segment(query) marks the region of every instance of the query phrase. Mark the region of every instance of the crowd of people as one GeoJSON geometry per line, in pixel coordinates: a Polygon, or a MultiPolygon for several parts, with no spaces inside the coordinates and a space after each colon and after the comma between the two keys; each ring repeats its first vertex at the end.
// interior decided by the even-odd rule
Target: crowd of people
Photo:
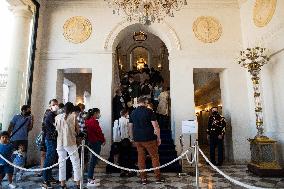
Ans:
{"type": "MultiPolygon", "coordinates": [[[[150,70],[146,64],[145,67],[139,71],[130,71],[122,75],[121,84],[120,88],[117,89],[113,101],[113,143],[111,149],[109,160],[124,167],[130,168],[134,168],[136,163],[138,164],[139,169],[145,169],[146,152],[151,158],[153,167],[159,166],[159,160],[158,147],[161,143],[160,136],[160,126],[167,129],[169,120],[169,87],[164,86],[164,80],[160,72],[152,68],[150,70]],[[138,161],[134,163],[131,157],[131,149],[134,143],[138,153],[138,161]]],[[[155,173],[157,184],[165,181],[160,175],[160,171],[156,169],[155,173]]],[[[140,175],[142,184],[147,184],[146,172],[142,172],[140,175]]],[[[122,170],[120,176],[133,176],[133,173],[122,170]]]]}
{"type": "MultiPolygon", "coordinates": [[[[129,72],[124,75],[121,81],[121,88],[117,89],[115,97],[113,99],[113,146],[117,145],[120,146],[116,158],[116,162],[122,166],[129,167],[131,146],[135,143],[138,153],[138,165],[140,169],[145,169],[145,150],[151,157],[153,162],[153,166],[159,166],[158,146],[161,144],[159,123],[168,118],[169,112],[169,88],[163,86],[163,79],[159,71],[153,69],[149,70],[147,66],[139,72],[129,72]]],[[[79,189],[80,183],[80,149],[78,147],[84,138],[88,146],[99,155],[102,148],[106,141],[99,122],[100,114],[100,110],[97,108],[89,109],[86,113],[84,104],[78,104],[76,107],[72,102],[60,103],[55,99],[49,100],[49,105],[44,114],[42,124],[42,130],[36,138],[36,143],[41,155],[40,168],[49,168],[36,175],[43,178],[42,188],[52,188],[52,184],[60,184],[61,188],[66,188],[66,181],[72,177],[79,189]],[[51,166],[59,161],[59,173],[58,180],[53,178],[51,166]],[[64,161],[68,155],[70,155],[70,160],[64,161]]],[[[8,131],[3,131],[0,136],[0,151],[1,155],[18,166],[22,167],[26,167],[26,154],[28,146],[28,134],[33,128],[34,119],[29,105],[23,105],[21,109],[21,113],[14,116],[11,121],[9,126],[8,131]]],[[[8,179],[10,188],[16,188],[14,182],[22,179],[23,171],[14,168],[10,165],[0,158],[0,183],[6,173],[8,179]]],[[[98,161],[94,155],[86,153],[84,157],[88,165],[88,182],[87,186],[100,186],[100,180],[94,177],[94,169],[98,161]]],[[[155,171],[157,183],[165,181],[160,175],[159,170],[155,171]]],[[[142,184],[146,184],[146,174],[142,172],[141,177],[142,184]]],[[[130,176],[129,172],[122,172],[121,176],[130,176]]]]}
{"type": "MultiPolygon", "coordinates": [[[[163,85],[163,79],[159,71],[152,69],[150,70],[147,66],[139,72],[133,71],[126,73],[121,81],[121,87],[117,89],[113,101],[113,136],[111,150],[112,161],[116,164],[128,168],[134,168],[131,156],[131,149],[134,145],[137,149],[138,155],[137,163],[140,170],[145,169],[146,153],[152,160],[152,166],[157,167],[160,165],[159,160],[158,147],[161,143],[160,132],[160,125],[165,125],[169,118],[169,89],[163,85]]],[[[42,130],[36,138],[36,143],[41,155],[40,168],[49,168],[36,175],[43,178],[42,188],[52,188],[52,184],[60,184],[62,189],[66,189],[66,181],[72,177],[79,189],[81,179],[80,154],[80,150],[79,146],[83,139],[95,153],[100,154],[102,146],[105,144],[106,140],[102,131],[99,120],[101,116],[99,108],[93,108],[85,112],[85,105],[80,103],[76,106],[70,102],[64,104],[60,103],[55,99],[49,100],[49,105],[44,114],[42,125],[42,130]],[[59,161],[59,171],[58,180],[53,178],[51,166],[59,161]],[[70,159],[65,160],[69,154],[70,159]]],[[[14,164],[20,167],[26,167],[26,154],[28,146],[28,134],[33,128],[34,119],[29,105],[23,105],[21,108],[21,113],[14,116],[11,121],[7,131],[0,132],[0,154],[14,164]]],[[[210,156],[212,164],[222,165],[223,161],[223,141],[225,133],[226,123],[224,118],[218,113],[218,109],[214,107],[210,116],[208,125],[207,136],[210,143],[210,156]],[[215,162],[215,147],[218,146],[218,163],[215,162]]],[[[10,188],[16,188],[15,181],[20,181],[23,176],[23,171],[13,167],[0,157],[0,185],[3,178],[7,175],[10,188]]],[[[87,173],[88,181],[87,186],[100,186],[100,180],[95,178],[94,171],[99,159],[86,151],[84,157],[88,169],[87,173]]],[[[166,180],[160,175],[160,169],[155,170],[156,183],[162,183],[166,180]]],[[[147,184],[147,177],[146,172],[140,172],[141,184],[147,184]]],[[[121,171],[121,176],[132,176],[136,174],[125,171],[121,171]]]]}
{"type": "MultiPolygon", "coordinates": [[[[70,179],[72,176],[78,188],[80,188],[81,169],[80,164],[80,159],[78,147],[83,139],[85,139],[88,146],[98,154],[100,154],[101,146],[105,144],[105,139],[98,120],[100,117],[100,110],[97,108],[89,109],[88,112],[84,112],[85,107],[82,103],[75,106],[70,101],[65,104],[59,104],[56,99],[49,100],[49,108],[45,111],[42,123],[42,130],[36,139],[36,143],[41,153],[41,168],[48,168],[59,161],[59,173],[58,180],[52,177],[52,168],[43,171],[36,176],[38,176],[43,178],[42,188],[52,188],[52,184],[60,184],[61,188],[66,189],[66,180],[70,179]],[[65,161],[67,154],[70,156],[70,161],[69,159],[65,161]]],[[[14,116],[10,124],[8,131],[1,132],[0,139],[0,151],[1,155],[11,162],[18,166],[22,167],[26,167],[26,153],[28,145],[28,133],[33,129],[33,116],[29,105],[24,105],[21,109],[21,113],[14,116]]],[[[5,175],[7,175],[10,188],[16,188],[15,181],[19,181],[22,179],[23,171],[15,169],[1,158],[0,159],[0,183],[5,175]]],[[[87,186],[100,186],[100,180],[94,178],[94,169],[97,163],[97,158],[92,154],[90,159],[87,154],[85,155],[88,165],[88,182],[87,186]]]]}
{"type": "Polygon", "coordinates": [[[121,110],[126,109],[129,111],[129,115],[137,106],[137,101],[139,97],[148,97],[148,108],[152,109],[157,115],[158,121],[161,127],[168,128],[166,127],[170,126],[165,123],[169,120],[170,94],[170,88],[164,84],[164,80],[160,72],[153,68],[149,69],[147,64],[145,64],[145,67],[139,71],[138,70],[132,71],[125,73],[121,76],[121,86],[116,90],[115,95],[113,99],[113,121],[120,119],[120,114],[121,110]]]}

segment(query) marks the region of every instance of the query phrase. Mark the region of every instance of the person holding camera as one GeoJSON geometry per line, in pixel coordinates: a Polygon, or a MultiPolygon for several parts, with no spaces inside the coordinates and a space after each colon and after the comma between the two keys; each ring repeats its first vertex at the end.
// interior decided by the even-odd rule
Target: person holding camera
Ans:
{"type": "Polygon", "coordinates": [[[18,149],[20,144],[21,145],[24,146],[25,152],[27,151],[28,145],[28,135],[29,131],[31,131],[33,127],[33,116],[31,113],[31,109],[30,105],[23,105],[21,108],[21,113],[14,116],[11,121],[8,128],[8,131],[10,135],[10,140],[14,147],[14,149],[18,149]]]}

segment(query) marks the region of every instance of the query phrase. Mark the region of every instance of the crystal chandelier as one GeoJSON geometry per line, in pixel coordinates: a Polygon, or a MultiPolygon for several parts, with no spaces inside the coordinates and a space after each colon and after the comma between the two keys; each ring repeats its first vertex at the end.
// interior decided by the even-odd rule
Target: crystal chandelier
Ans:
{"type": "Polygon", "coordinates": [[[183,5],[187,5],[187,0],[103,0],[106,1],[111,8],[113,8],[113,14],[120,14],[121,10],[125,13],[126,16],[128,21],[137,21],[143,24],[150,24],[156,22],[160,23],[166,16],[174,17],[174,11],[179,11],[183,5]]]}
{"type": "Polygon", "coordinates": [[[261,69],[261,67],[268,63],[269,59],[268,53],[266,48],[256,47],[252,48],[248,48],[244,50],[240,51],[240,55],[237,61],[241,66],[248,69],[248,71],[251,75],[251,79],[253,83],[254,95],[255,106],[256,122],[256,126],[258,131],[256,137],[256,138],[263,137],[264,137],[263,118],[262,107],[262,103],[260,89],[259,83],[260,77],[259,77],[261,69]]]}

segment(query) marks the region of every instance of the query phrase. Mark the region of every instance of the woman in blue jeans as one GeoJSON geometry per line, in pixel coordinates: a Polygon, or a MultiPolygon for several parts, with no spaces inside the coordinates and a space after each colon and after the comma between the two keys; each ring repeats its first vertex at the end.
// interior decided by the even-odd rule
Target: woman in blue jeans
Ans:
{"type": "MultiPolygon", "coordinates": [[[[88,111],[88,115],[85,121],[85,125],[87,129],[88,142],[89,146],[95,153],[100,154],[101,149],[101,145],[104,145],[105,143],[105,138],[100,126],[98,120],[100,117],[100,110],[97,108],[93,108],[95,109],[91,109],[88,111]]],[[[92,155],[92,157],[89,163],[88,176],[88,182],[87,186],[98,186],[100,185],[99,180],[94,178],[94,169],[97,163],[98,159],[95,155],[92,155]]]]}

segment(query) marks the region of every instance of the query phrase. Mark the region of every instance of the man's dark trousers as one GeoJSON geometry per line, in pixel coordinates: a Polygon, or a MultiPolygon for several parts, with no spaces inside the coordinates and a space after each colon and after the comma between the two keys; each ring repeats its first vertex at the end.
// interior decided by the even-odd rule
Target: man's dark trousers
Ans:
{"type": "Polygon", "coordinates": [[[211,136],[210,137],[210,161],[214,164],[216,164],[215,157],[215,149],[217,145],[218,151],[218,164],[222,164],[223,162],[223,139],[219,139],[218,136],[214,135],[213,135],[211,136]]]}

